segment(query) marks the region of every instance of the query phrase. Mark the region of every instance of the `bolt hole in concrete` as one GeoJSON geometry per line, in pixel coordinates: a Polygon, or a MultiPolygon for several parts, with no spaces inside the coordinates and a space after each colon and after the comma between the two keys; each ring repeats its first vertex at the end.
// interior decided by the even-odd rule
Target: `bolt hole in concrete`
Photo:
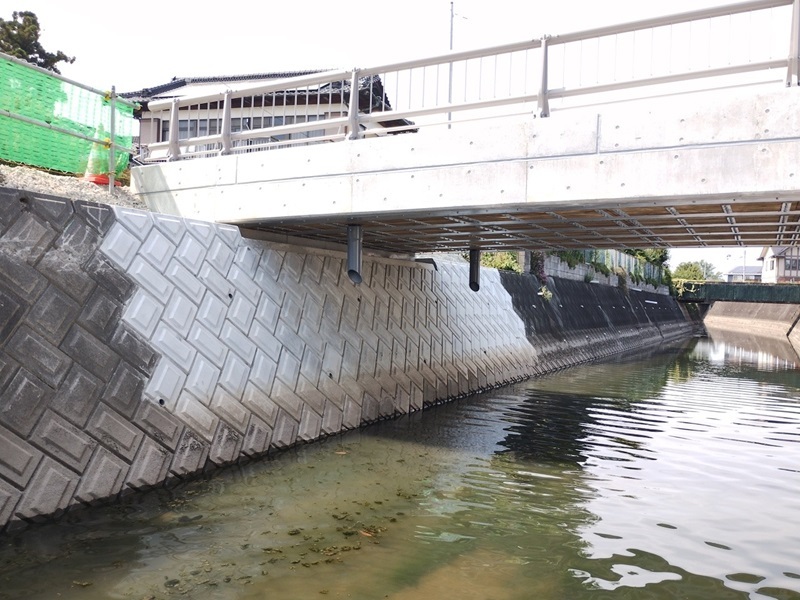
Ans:
{"type": "Polygon", "coordinates": [[[586,364],[336,436],[144,494],[127,495],[115,504],[67,513],[60,521],[0,536],[0,599],[190,598],[200,600],[286,600],[326,598],[370,600],[491,599],[504,600],[555,599],[796,598],[800,595],[800,545],[796,525],[800,479],[800,383],[796,356],[773,344],[748,347],[715,336],[601,363],[586,364]]]}

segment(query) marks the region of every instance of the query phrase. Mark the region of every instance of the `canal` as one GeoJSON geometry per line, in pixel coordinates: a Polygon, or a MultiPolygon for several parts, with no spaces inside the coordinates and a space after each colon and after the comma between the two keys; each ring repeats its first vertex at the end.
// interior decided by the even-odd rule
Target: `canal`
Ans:
{"type": "Polygon", "coordinates": [[[300,447],[260,462],[232,468],[168,489],[129,497],[113,505],[68,514],[57,523],[40,525],[0,536],[0,598],[269,599],[342,598],[399,600],[445,598],[485,600],[523,599],[800,598],[800,363],[788,345],[753,345],[716,334],[648,354],[581,366],[300,447]]]}

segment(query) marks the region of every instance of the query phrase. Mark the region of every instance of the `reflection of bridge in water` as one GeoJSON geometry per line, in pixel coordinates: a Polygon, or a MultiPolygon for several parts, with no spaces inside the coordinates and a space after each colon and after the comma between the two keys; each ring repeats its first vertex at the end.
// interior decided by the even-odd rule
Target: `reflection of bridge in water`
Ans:
{"type": "Polygon", "coordinates": [[[792,245],[798,241],[800,214],[800,100],[794,87],[798,84],[799,0],[759,0],[502,46],[353,71],[320,73],[222,93],[150,102],[148,109],[169,125],[170,138],[150,147],[151,155],[163,158],[133,170],[134,189],[155,211],[236,224],[266,238],[314,244],[349,244],[350,248],[405,254],[434,251],[792,245]],[[286,90],[292,90],[293,107],[313,115],[288,125],[232,132],[230,116],[248,110],[253,123],[287,123],[274,117],[287,109],[286,90]],[[219,109],[219,134],[180,139],[181,119],[219,109]],[[346,114],[322,112],[333,91],[350,107],[346,114]],[[314,131],[317,138],[290,139],[314,131]]]}

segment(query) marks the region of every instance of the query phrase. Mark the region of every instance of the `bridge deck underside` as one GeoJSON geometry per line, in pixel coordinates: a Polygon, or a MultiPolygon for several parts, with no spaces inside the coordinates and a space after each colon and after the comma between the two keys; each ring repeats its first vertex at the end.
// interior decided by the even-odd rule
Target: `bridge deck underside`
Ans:
{"type": "Polygon", "coordinates": [[[428,212],[332,217],[260,220],[237,223],[243,227],[268,233],[337,244],[346,244],[346,225],[363,224],[364,247],[397,253],[448,251],[465,251],[472,247],[487,250],[507,250],[724,246],[775,246],[796,244],[800,239],[800,202],[780,199],[770,201],[737,199],[713,200],[707,198],[692,204],[673,205],[665,200],[621,204],[614,208],[577,208],[550,206],[535,211],[528,205],[517,208],[505,206],[500,209],[432,211],[428,212]]]}

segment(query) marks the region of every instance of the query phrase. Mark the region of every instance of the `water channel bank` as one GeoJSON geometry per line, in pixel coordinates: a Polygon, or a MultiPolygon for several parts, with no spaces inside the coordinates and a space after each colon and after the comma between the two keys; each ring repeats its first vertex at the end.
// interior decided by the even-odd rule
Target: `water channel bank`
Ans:
{"type": "Polygon", "coordinates": [[[279,245],[242,238],[238,228],[0,188],[0,525],[47,518],[78,504],[85,505],[297,444],[454,398],[628,350],[652,346],[689,335],[692,327],[678,303],[664,295],[552,278],[544,296],[536,279],[484,269],[479,293],[468,289],[468,265],[450,262],[426,263],[365,257],[362,284],[354,287],[343,273],[344,254],[279,245]]]}

